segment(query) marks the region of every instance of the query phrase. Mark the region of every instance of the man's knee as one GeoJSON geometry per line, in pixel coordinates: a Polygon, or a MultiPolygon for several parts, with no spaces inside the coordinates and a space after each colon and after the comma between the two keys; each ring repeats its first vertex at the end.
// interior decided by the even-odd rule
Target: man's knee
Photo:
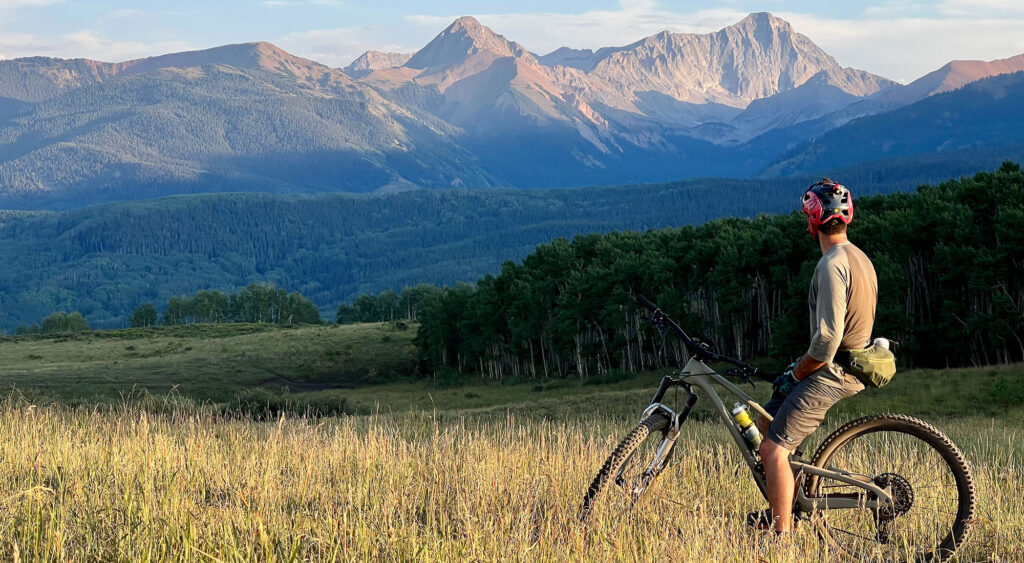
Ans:
{"type": "Polygon", "coordinates": [[[780,445],[771,439],[764,439],[759,448],[759,452],[762,460],[766,462],[772,462],[782,458],[788,458],[790,452],[784,447],[780,445]]]}

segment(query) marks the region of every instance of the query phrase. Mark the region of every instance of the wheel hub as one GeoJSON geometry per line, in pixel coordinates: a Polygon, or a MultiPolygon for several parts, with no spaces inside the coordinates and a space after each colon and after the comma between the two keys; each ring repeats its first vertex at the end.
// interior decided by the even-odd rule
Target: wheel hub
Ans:
{"type": "Polygon", "coordinates": [[[913,487],[907,479],[896,473],[884,473],[877,476],[873,481],[881,489],[889,488],[893,504],[887,504],[879,507],[877,512],[878,518],[881,522],[888,522],[908,512],[914,504],[914,494],[913,487]]]}

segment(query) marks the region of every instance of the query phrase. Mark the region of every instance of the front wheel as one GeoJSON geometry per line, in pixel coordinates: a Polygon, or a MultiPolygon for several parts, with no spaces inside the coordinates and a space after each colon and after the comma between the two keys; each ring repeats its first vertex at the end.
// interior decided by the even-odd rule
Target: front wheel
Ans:
{"type": "Polygon", "coordinates": [[[669,418],[663,414],[655,413],[642,420],[620,443],[608,458],[590,485],[578,510],[579,519],[584,522],[591,516],[603,491],[608,490],[601,502],[602,512],[618,515],[629,511],[644,494],[667,464],[673,443],[668,436],[670,424],[669,418]]]}
{"type": "MultiPolygon", "coordinates": [[[[889,490],[893,503],[879,506],[821,511],[816,518],[822,536],[832,548],[858,560],[883,560],[942,561],[951,556],[964,540],[975,509],[975,487],[969,467],[963,455],[954,443],[940,431],[926,422],[905,415],[884,414],[865,417],[846,424],[827,437],[815,454],[811,465],[823,468],[838,469],[870,480],[880,488],[889,490]]],[[[855,497],[865,490],[823,477],[809,475],[805,486],[808,498],[855,497]]],[[[872,495],[866,495],[864,500],[873,500],[872,495]]]]}

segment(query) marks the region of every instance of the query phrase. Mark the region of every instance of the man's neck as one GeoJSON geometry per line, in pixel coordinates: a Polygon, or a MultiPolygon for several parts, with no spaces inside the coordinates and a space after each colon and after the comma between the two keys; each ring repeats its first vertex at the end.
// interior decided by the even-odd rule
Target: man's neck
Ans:
{"type": "Polygon", "coordinates": [[[849,242],[846,232],[832,235],[827,235],[820,232],[818,234],[818,238],[822,254],[823,255],[836,245],[849,242]]]}

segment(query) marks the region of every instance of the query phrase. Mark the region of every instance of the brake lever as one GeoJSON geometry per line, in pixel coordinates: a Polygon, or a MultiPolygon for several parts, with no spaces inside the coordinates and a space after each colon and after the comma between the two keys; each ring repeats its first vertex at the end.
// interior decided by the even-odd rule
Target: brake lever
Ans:
{"type": "Polygon", "coordinates": [[[749,383],[752,388],[756,390],[755,384],[751,377],[751,375],[746,369],[740,368],[731,368],[724,371],[722,375],[731,376],[735,376],[740,378],[742,383],[749,383]]]}
{"type": "Polygon", "coordinates": [[[660,310],[659,310],[651,315],[650,320],[653,325],[657,328],[661,336],[664,337],[667,330],[664,321],[664,317],[660,310]]]}

